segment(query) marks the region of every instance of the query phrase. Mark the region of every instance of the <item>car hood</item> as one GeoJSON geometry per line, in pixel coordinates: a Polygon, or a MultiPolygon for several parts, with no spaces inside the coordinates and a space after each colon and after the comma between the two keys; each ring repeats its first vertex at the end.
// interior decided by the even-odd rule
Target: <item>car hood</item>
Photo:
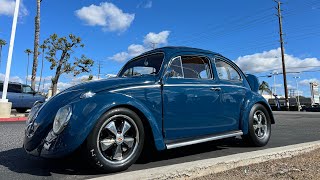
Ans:
{"type": "Polygon", "coordinates": [[[147,76],[149,77],[141,77],[121,78],[112,78],[88,82],[79,84],[71,87],[62,92],[62,93],[70,91],[77,91],[88,92],[86,91],[98,92],[106,90],[112,90],[117,88],[121,88],[131,86],[145,84],[151,84],[155,82],[155,77],[147,76]]]}

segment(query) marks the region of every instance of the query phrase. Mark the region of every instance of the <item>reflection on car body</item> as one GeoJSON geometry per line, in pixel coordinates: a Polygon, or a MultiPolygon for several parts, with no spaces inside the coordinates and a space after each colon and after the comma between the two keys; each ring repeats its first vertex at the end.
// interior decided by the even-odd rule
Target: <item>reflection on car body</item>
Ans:
{"type": "Polygon", "coordinates": [[[163,47],[145,53],[127,62],[120,71],[117,77],[78,85],[69,88],[52,98],[43,105],[39,105],[33,108],[28,119],[24,147],[27,152],[36,156],[49,157],[60,157],[70,154],[78,148],[83,147],[93,165],[100,169],[110,172],[118,171],[126,169],[135,162],[147,144],[151,144],[158,150],[163,150],[241,135],[250,145],[261,146],[266,145],[271,135],[271,126],[275,121],[268,103],[258,92],[259,83],[256,77],[252,75],[246,75],[231,61],[219,54],[205,50],[183,47],[163,47]]]}

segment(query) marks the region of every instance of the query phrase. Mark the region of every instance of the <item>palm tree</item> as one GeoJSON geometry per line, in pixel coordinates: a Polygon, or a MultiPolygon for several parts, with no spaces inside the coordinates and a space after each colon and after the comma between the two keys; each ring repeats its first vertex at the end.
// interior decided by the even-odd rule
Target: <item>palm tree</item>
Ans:
{"type": "Polygon", "coordinates": [[[7,44],[5,40],[1,39],[0,40],[0,70],[1,68],[1,57],[2,51],[2,47],[7,44]]]}
{"type": "Polygon", "coordinates": [[[28,61],[27,66],[27,70],[26,83],[26,85],[28,81],[27,78],[28,80],[28,76],[29,62],[29,58],[30,54],[32,54],[33,53],[31,49],[27,49],[24,51],[28,56],[28,61]]]}
{"type": "Polygon", "coordinates": [[[40,47],[42,50],[42,62],[40,74],[40,78],[39,82],[38,91],[39,92],[41,84],[42,79],[42,75],[44,63],[44,52],[47,47],[45,44],[41,44],[43,45],[40,45],[40,47]]]}
{"type": "Polygon", "coordinates": [[[270,90],[269,85],[267,82],[263,81],[262,82],[259,86],[260,93],[263,94],[264,91],[270,94],[272,94],[272,91],[270,90]]]}
{"type": "Polygon", "coordinates": [[[38,52],[39,46],[40,28],[40,5],[42,0],[38,0],[36,1],[37,5],[37,11],[35,19],[35,32],[34,45],[33,62],[32,73],[31,82],[31,86],[34,90],[35,88],[35,83],[36,75],[38,64],[38,58],[39,54],[38,52]]]}

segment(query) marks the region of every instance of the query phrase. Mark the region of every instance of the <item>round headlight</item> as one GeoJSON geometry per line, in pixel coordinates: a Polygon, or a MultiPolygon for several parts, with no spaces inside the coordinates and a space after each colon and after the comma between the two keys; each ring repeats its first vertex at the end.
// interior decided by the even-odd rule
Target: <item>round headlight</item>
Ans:
{"type": "Polygon", "coordinates": [[[71,117],[72,113],[72,106],[71,108],[70,104],[59,109],[55,117],[53,125],[53,132],[56,134],[60,134],[64,129],[67,125],[71,117]]]}

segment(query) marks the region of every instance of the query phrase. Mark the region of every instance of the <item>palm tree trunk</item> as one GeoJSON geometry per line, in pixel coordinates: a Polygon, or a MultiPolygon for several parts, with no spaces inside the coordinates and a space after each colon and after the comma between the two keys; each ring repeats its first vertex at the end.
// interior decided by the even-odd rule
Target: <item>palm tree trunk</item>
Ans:
{"type": "Polygon", "coordinates": [[[29,62],[29,53],[28,55],[28,60],[27,67],[27,71],[26,82],[26,86],[28,83],[28,76],[29,62]]]}
{"type": "Polygon", "coordinates": [[[44,63],[44,48],[42,51],[42,62],[40,74],[40,78],[39,82],[38,91],[39,92],[41,84],[42,79],[42,75],[44,63]]]}
{"type": "Polygon", "coordinates": [[[0,45],[0,71],[1,69],[1,61],[2,49],[2,45],[0,45]]]}
{"type": "Polygon", "coordinates": [[[31,85],[32,88],[35,89],[35,82],[37,69],[38,63],[38,51],[39,45],[40,27],[40,4],[41,0],[37,0],[37,13],[35,19],[35,30],[34,47],[33,66],[32,70],[31,85]]]}

